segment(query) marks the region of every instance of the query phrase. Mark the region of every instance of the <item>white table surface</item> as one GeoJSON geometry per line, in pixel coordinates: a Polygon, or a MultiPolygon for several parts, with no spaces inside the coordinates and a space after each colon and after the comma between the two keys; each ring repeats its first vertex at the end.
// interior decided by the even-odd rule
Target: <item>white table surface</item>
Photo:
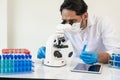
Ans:
{"type": "Polygon", "coordinates": [[[76,59],[68,59],[67,61],[67,65],[66,65],[62,67],[51,67],[45,66],[42,64],[42,60],[35,60],[34,68],[34,72],[30,73],[18,74],[1,74],[0,77],[16,78],[28,78],[43,79],[60,79],[67,80],[65,79],[70,80],[120,80],[120,69],[110,68],[108,64],[103,64],[103,66],[102,73],[100,74],[84,73],[76,72],[72,72],[70,71],[71,67],[73,67],[76,63],[80,62],[80,59],[74,58],[76,59]]]}

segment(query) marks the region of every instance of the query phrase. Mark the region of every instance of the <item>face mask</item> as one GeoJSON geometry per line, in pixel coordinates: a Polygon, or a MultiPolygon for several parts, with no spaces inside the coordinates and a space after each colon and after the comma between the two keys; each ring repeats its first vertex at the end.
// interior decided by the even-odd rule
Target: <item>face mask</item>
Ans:
{"type": "MultiPolygon", "coordinates": [[[[79,23],[73,23],[71,28],[70,31],[71,34],[76,34],[81,32],[82,30],[83,29],[79,27],[81,27],[81,22],[79,23]]],[[[82,20],[81,19],[81,21],[82,21],[82,20]]]]}

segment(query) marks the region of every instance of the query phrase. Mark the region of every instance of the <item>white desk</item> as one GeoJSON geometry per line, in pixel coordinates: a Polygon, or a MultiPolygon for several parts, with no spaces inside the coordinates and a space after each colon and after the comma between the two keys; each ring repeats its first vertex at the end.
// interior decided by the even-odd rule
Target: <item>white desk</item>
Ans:
{"type": "Polygon", "coordinates": [[[45,66],[43,65],[41,60],[36,60],[35,63],[35,67],[34,69],[35,71],[31,73],[19,74],[14,74],[4,75],[0,75],[0,77],[4,77],[17,78],[30,78],[45,79],[61,79],[66,80],[64,79],[71,80],[120,80],[120,69],[108,68],[110,67],[106,64],[107,65],[103,65],[102,73],[100,74],[83,73],[75,72],[71,72],[70,69],[72,66],[78,62],[79,62],[79,59],[75,58],[77,59],[73,59],[72,61],[68,60],[68,64],[66,66],[62,67],[51,67],[45,66]],[[70,63],[71,62],[73,63],[70,63]]]}

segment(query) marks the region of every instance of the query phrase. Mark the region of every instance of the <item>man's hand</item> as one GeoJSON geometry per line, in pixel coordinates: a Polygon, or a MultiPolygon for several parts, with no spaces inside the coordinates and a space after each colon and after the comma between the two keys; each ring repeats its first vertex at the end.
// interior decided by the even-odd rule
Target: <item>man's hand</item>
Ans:
{"type": "Polygon", "coordinates": [[[93,52],[91,52],[83,51],[80,56],[80,59],[82,59],[84,63],[85,62],[87,64],[92,64],[98,62],[98,57],[97,53],[93,52]]]}

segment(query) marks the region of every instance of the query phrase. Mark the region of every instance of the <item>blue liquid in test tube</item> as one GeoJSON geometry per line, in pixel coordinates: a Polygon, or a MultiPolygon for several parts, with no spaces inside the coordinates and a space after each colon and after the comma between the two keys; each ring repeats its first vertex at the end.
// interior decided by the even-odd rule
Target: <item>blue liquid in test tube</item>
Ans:
{"type": "Polygon", "coordinates": [[[84,52],[86,49],[87,45],[85,43],[82,50],[84,52]]]}
{"type": "Polygon", "coordinates": [[[25,67],[24,65],[25,69],[25,72],[28,72],[28,66],[29,68],[28,63],[28,54],[26,54],[25,57],[25,67]]]}
{"type": "Polygon", "coordinates": [[[29,54],[28,57],[28,71],[32,71],[32,59],[31,61],[32,55],[29,54]]]}
{"type": "Polygon", "coordinates": [[[120,66],[120,55],[118,54],[114,54],[113,52],[112,56],[112,60],[111,65],[114,67],[119,68],[120,66]]]}
{"type": "Polygon", "coordinates": [[[0,56],[0,74],[1,72],[1,54],[0,56]]]}
{"type": "Polygon", "coordinates": [[[1,73],[5,73],[5,63],[6,55],[2,55],[1,64],[1,73]]]}
{"type": "Polygon", "coordinates": [[[117,67],[120,68],[120,54],[118,54],[117,59],[117,67]]]}
{"type": "Polygon", "coordinates": [[[9,55],[6,55],[5,66],[5,73],[9,73],[9,55]]]}
{"type": "Polygon", "coordinates": [[[14,72],[14,64],[13,55],[12,54],[8,55],[10,56],[9,61],[9,71],[10,73],[14,72]]]}
{"type": "Polygon", "coordinates": [[[21,64],[22,72],[25,72],[25,59],[24,61],[25,57],[24,55],[21,55],[21,64]]]}
{"type": "Polygon", "coordinates": [[[115,66],[115,54],[113,52],[112,57],[112,59],[110,64],[112,65],[110,66],[115,66]]]}
{"type": "Polygon", "coordinates": [[[23,72],[22,69],[23,65],[22,67],[22,56],[20,55],[18,55],[18,70],[19,72],[23,72]]]}
{"type": "Polygon", "coordinates": [[[0,73],[3,73],[3,56],[1,54],[0,65],[1,63],[0,68],[0,73]]]}
{"type": "Polygon", "coordinates": [[[18,72],[18,56],[16,55],[14,55],[14,72],[18,72]]]}

